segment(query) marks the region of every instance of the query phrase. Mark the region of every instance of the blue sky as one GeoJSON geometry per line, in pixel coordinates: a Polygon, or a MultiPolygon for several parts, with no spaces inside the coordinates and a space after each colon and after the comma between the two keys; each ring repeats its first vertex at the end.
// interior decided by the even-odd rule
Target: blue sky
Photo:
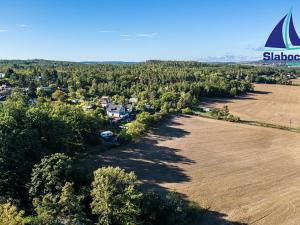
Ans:
{"type": "Polygon", "coordinates": [[[149,59],[189,60],[244,59],[260,58],[262,53],[255,50],[264,45],[270,33],[276,24],[289,10],[293,5],[293,16],[296,29],[300,33],[300,1],[280,0],[257,1],[251,0],[205,1],[193,0],[75,0],[0,0],[1,17],[0,22],[0,59],[29,59],[36,58],[81,61],[89,60],[98,61],[120,60],[127,61],[143,61],[149,59]]]}

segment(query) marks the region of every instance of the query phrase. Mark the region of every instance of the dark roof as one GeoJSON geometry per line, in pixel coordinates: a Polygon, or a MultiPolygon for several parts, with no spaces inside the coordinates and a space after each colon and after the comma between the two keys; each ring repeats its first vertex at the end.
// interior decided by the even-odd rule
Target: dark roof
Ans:
{"type": "Polygon", "coordinates": [[[122,107],[123,109],[123,105],[120,105],[110,104],[108,105],[106,110],[112,112],[117,112],[121,110],[122,107]]]}

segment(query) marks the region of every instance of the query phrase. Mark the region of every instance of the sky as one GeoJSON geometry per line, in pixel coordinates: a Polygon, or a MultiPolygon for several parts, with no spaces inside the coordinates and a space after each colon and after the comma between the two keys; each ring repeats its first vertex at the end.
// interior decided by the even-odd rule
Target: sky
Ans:
{"type": "Polygon", "coordinates": [[[263,46],[274,27],[285,14],[293,7],[293,17],[296,30],[300,32],[300,1],[292,0],[206,0],[55,0],[0,0],[0,59],[46,59],[72,61],[143,61],[151,59],[170,60],[232,61],[260,59],[262,54],[258,49],[263,46]]]}

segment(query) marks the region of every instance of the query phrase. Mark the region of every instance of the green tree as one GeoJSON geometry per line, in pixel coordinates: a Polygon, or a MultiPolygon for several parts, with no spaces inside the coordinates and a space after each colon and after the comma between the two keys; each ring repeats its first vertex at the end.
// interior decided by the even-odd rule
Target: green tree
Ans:
{"type": "Polygon", "coordinates": [[[72,162],[70,158],[61,153],[57,153],[46,157],[42,159],[41,163],[35,165],[32,173],[31,184],[29,192],[33,199],[33,204],[34,208],[38,215],[43,221],[47,222],[57,220],[57,216],[59,212],[59,207],[57,207],[64,186],[67,181],[70,180],[71,170],[71,164],[72,162]]]}
{"type": "Polygon", "coordinates": [[[66,101],[67,97],[66,93],[64,93],[64,92],[60,90],[56,90],[51,96],[53,100],[64,101],[66,101]]]}
{"type": "Polygon", "coordinates": [[[92,197],[92,204],[91,202],[92,213],[98,217],[98,224],[105,225],[117,224],[124,225],[131,225],[136,224],[137,217],[140,212],[139,205],[142,195],[142,193],[137,190],[138,184],[137,177],[133,172],[127,173],[122,169],[118,167],[115,168],[111,167],[103,167],[105,168],[100,168],[94,172],[94,180],[92,184],[92,189],[91,193],[92,197]]]}
{"type": "Polygon", "coordinates": [[[5,74],[6,77],[8,78],[12,77],[11,76],[14,72],[15,71],[11,68],[8,68],[5,74]]]}
{"type": "Polygon", "coordinates": [[[117,94],[117,95],[112,96],[112,102],[116,104],[124,104],[125,102],[125,97],[117,94]]]}
{"type": "Polygon", "coordinates": [[[18,211],[16,207],[9,202],[0,205],[0,225],[24,225],[23,219],[24,213],[24,211],[18,211]]]}
{"type": "Polygon", "coordinates": [[[17,202],[25,202],[27,199],[27,189],[25,185],[30,181],[30,175],[32,166],[39,157],[41,153],[41,147],[37,131],[29,129],[26,125],[26,111],[27,109],[26,100],[23,95],[13,93],[0,107],[0,172],[0,200],[5,201],[9,199],[12,199],[17,202]]]}
{"type": "Polygon", "coordinates": [[[61,190],[66,181],[68,180],[71,174],[71,168],[72,162],[71,158],[67,156],[62,153],[57,153],[46,157],[42,159],[40,163],[35,165],[32,172],[31,182],[30,193],[34,198],[38,198],[48,193],[55,193],[61,190]]]}
{"type": "Polygon", "coordinates": [[[68,225],[81,224],[87,224],[88,220],[86,219],[86,215],[84,214],[82,205],[81,204],[82,197],[76,195],[73,186],[73,184],[67,181],[62,189],[62,192],[58,203],[58,207],[60,208],[58,215],[58,217],[60,221],[64,221],[64,224],[68,225]]]}
{"type": "Polygon", "coordinates": [[[153,191],[145,192],[141,205],[141,219],[145,225],[174,225],[172,224],[181,225],[189,225],[188,210],[188,206],[183,201],[179,194],[175,192],[168,192],[165,197],[158,193],[153,191]]]}

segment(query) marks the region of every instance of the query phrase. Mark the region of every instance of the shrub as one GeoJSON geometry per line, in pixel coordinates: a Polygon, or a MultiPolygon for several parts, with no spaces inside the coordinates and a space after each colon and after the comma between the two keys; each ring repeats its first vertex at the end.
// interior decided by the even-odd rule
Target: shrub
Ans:
{"type": "Polygon", "coordinates": [[[187,108],[182,109],[182,113],[185,114],[191,114],[192,112],[192,111],[189,107],[185,107],[187,108]]]}
{"type": "Polygon", "coordinates": [[[138,121],[136,121],[126,124],[126,134],[130,136],[132,138],[134,138],[141,135],[142,134],[146,131],[146,126],[145,124],[138,121]]]}
{"type": "Polygon", "coordinates": [[[227,121],[234,122],[239,122],[240,120],[240,118],[232,115],[231,114],[227,116],[226,119],[227,121]]]}

